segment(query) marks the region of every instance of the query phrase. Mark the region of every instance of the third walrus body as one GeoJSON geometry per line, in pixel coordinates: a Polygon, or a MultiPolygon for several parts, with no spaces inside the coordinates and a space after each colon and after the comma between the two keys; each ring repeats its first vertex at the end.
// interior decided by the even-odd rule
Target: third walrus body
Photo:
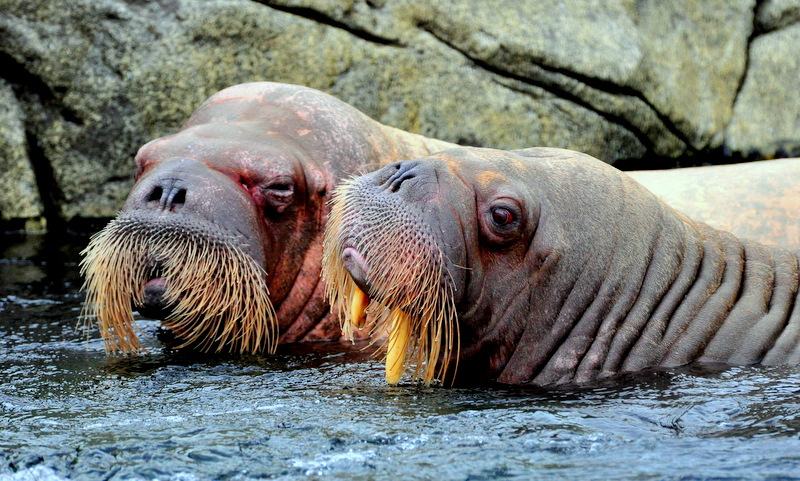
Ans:
{"type": "Polygon", "coordinates": [[[675,169],[626,172],[672,207],[694,219],[708,224],[715,228],[733,233],[737,237],[755,240],[763,244],[800,247],[800,159],[793,158],[733,164],[675,169]]]}

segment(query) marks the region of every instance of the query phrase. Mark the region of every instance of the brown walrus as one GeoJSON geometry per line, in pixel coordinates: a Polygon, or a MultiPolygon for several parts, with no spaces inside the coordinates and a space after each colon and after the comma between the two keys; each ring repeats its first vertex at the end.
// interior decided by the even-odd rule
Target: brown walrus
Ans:
{"type": "Polygon", "coordinates": [[[583,154],[559,149],[537,148],[511,152],[466,148],[444,151],[424,159],[399,162],[343,183],[336,191],[325,237],[324,272],[331,300],[341,306],[347,326],[359,325],[365,308],[379,318],[376,328],[388,328],[387,382],[397,384],[408,362],[416,363],[415,377],[424,381],[496,381],[501,383],[543,385],[590,382],[625,372],[674,367],[696,362],[734,365],[800,363],[800,309],[795,308],[798,291],[798,254],[785,248],[766,246],[714,229],[677,212],[623,172],[583,154]]]}
{"type": "Polygon", "coordinates": [[[96,319],[108,352],[136,352],[141,346],[133,324],[132,306],[147,316],[159,319],[188,345],[208,351],[257,352],[275,350],[276,343],[310,339],[337,338],[340,334],[338,322],[331,316],[320,279],[323,233],[331,192],[339,179],[399,160],[424,156],[452,145],[378,124],[352,107],[322,92],[299,86],[264,82],[244,84],[225,89],[208,99],[176,134],[154,140],[141,148],[137,155],[135,184],[119,216],[91,240],[82,263],[86,290],[85,319],[96,319]]]}

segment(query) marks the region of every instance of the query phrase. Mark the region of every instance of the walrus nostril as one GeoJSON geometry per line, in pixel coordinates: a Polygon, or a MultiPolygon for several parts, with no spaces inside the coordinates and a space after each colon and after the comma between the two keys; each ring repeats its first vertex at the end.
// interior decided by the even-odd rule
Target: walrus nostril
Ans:
{"type": "Polygon", "coordinates": [[[172,207],[176,207],[181,206],[185,203],[186,199],[186,189],[180,188],[173,188],[173,189],[168,200],[168,206],[172,207]]]}
{"type": "Polygon", "coordinates": [[[152,191],[150,195],[147,200],[148,202],[155,201],[160,201],[163,191],[162,187],[160,186],[156,186],[152,191]]]}
{"type": "Polygon", "coordinates": [[[415,162],[402,162],[396,165],[397,170],[389,178],[386,182],[388,185],[389,192],[397,192],[405,181],[416,177],[415,168],[418,164],[415,162]]]}
{"type": "Polygon", "coordinates": [[[164,210],[175,210],[185,205],[187,192],[185,188],[176,186],[172,180],[168,182],[162,182],[161,185],[156,185],[152,190],[147,199],[148,203],[154,202],[157,204],[150,206],[152,207],[164,210]]]}

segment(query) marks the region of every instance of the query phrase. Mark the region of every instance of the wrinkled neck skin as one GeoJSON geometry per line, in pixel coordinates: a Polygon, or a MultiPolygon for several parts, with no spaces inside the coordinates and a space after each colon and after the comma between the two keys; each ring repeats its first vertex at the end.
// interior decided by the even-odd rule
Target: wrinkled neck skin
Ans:
{"type": "Polygon", "coordinates": [[[501,383],[542,385],[587,383],[619,374],[653,368],[670,368],[694,362],[736,365],[800,363],[800,314],[794,308],[798,287],[798,264],[796,254],[785,249],[758,245],[693,221],[670,209],[629,177],[612,168],[590,169],[570,160],[544,161],[545,170],[530,177],[530,186],[541,193],[541,215],[536,234],[524,248],[518,246],[499,255],[475,247],[468,252],[472,268],[464,300],[458,306],[461,331],[461,355],[458,367],[458,381],[497,381],[501,383]]]}

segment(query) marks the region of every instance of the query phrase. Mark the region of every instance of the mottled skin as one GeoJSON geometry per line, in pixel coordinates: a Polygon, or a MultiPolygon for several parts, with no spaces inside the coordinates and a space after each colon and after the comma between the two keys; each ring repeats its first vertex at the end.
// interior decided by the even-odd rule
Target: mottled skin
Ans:
{"type": "MultiPolygon", "coordinates": [[[[740,239],[677,213],[625,173],[583,154],[559,149],[542,148],[508,152],[485,149],[452,149],[421,160],[403,161],[354,180],[347,195],[358,200],[353,207],[355,222],[371,209],[391,206],[398,219],[408,219],[407,228],[422,231],[410,238],[435,239],[446,260],[442,283],[452,283],[460,333],[460,350],[456,381],[497,381],[502,383],[544,385],[591,382],[601,378],[652,368],[669,368],[696,362],[734,365],[799,363],[800,359],[800,309],[795,309],[798,292],[798,263],[797,252],[740,239]]],[[[362,252],[361,266],[348,270],[363,289],[371,289],[370,253],[362,252]]],[[[408,245],[409,255],[424,255],[422,245],[408,245]]],[[[343,245],[358,245],[354,239],[343,236],[343,245]]],[[[355,237],[363,225],[346,227],[355,237]]]]}
{"type": "Polygon", "coordinates": [[[755,240],[763,244],[800,247],[800,164],[800,159],[781,159],[740,164],[653,171],[637,171],[628,173],[671,206],[694,219],[708,224],[717,229],[728,231],[739,237],[755,240]]]}
{"type": "MultiPolygon", "coordinates": [[[[146,220],[155,216],[172,216],[190,224],[200,219],[245,239],[246,249],[264,268],[267,273],[270,299],[275,309],[281,333],[279,342],[336,338],[340,335],[338,323],[330,314],[320,279],[321,239],[328,210],[327,202],[335,184],[343,177],[370,171],[393,161],[423,156],[451,145],[381,125],[339,100],[312,89],[290,85],[264,82],[238,85],[221,91],[207,100],[176,134],[154,140],[142,147],[136,157],[136,182],[122,212],[146,220]]],[[[169,308],[162,303],[163,284],[155,278],[145,288],[146,305],[135,307],[151,316],[162,320],[169,308]]]]}

